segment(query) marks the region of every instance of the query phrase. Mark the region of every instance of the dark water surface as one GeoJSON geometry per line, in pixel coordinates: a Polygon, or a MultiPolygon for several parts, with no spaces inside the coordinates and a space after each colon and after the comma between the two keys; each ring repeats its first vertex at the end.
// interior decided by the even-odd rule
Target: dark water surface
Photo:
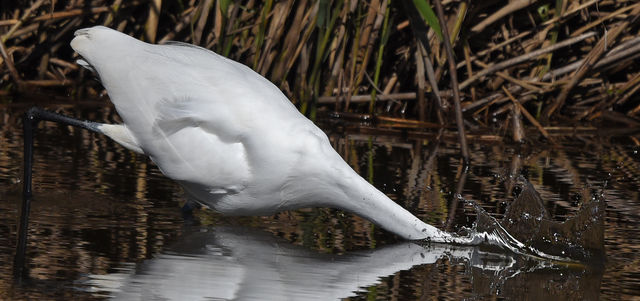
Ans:
{"type": "MultiPolygon", "coordinates": [[[[497,141],[490,136],[479,137],[471,142],[472,168],[466,176],[460,176],[455,139],[438,140],[401,131],[395,135],[368,136],[367,131],[333,120],[323,122],[335,147],[361,175],[372,178],[375,185],[425,221],[452,232],[471,226],[477,217],[473,207],[455,197],[458,190],[464,199],[474,200],[493,217],[501,219],[521,188],[514,175],[524,174],[539,193],[551,221],[562,222],[578,214],[582,205],[605,185],[606,209],[604,226],[605,262],[597,259],[577,264],[560,264],[534,260],[499,250],[439,245],[420,245],[402,241],[354,215],[331,209],[307,209],[265,217],[225,217],[207,210],[198,210],[194,220],[184,220],[179,207],[184,203],[183,191],[176,184],[164,177],[148,158],[130,152],[106,138],[64,126],[41,123],[35,144],[34,192],[27,254],[30,280],[18,285],[11,277],[21,194],[22,164],[22,138],[20,117],[25,108],[0,106],[0,286],[0,299],[99,299],[110,298],[152,300],[252,299],[257,300],[327,300],[345,298],[374,300],[473,299],[612,299],[640,299],[640,149],[634,143],[640,136],[582,133],[567,137],[557,137],[559,144],[520,148],[497,141]]],[[[110,107],[59,107],[62,112],[97,121],[116,122],[118,118],[110,107]]]]}

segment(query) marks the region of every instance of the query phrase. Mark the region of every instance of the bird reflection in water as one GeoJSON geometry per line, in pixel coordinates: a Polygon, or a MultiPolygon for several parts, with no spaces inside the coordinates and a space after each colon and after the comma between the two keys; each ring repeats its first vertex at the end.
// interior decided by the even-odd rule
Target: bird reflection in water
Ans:
{"type": "MultiPolygon", "coordinates": [[[[525,260],[518,260],[518,255],[486,251],[478,247],[445,245],[441,244],[420,245],[412,242],[404,242],[368,250],[350,252],[342,255],[325,254],[297,246],[256,229],[232,227],[193,227],[171,247],[154,258],[136,265],[124,265],[119,272],[103,275],[90,275],[76,284],[98,296],[104,296],[125,300],[135,299],[144,300],[164,299],[177,300],[229,299],[250,300],[333,300],[357,295],[367,291],[367,287],[379,284],[386,277],[405,270],[419,271],[418,265],[430,269],[445,261],[454,266],[461,266],[472,282],[476,296],[493,294],[507,285],[536,280],[547,282],[549,273],[574,273],[570,268],[525,260]]],[[[589,293],[588,283],[592,277],[568,278],[571,285],[583,286],[585,295],[589,293]]],[[[545,291],[556,296],[560,291],[545,291]]],[[[597,293],[597,288],[593,288],[593,293],[597,293]]],[[[546,293],[542,289],[540,297],[546,293]]]]}

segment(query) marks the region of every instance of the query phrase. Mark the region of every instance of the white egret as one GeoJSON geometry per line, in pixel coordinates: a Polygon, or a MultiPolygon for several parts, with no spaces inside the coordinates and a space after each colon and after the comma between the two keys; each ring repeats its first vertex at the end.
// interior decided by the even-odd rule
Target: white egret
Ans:
{"type": "MultiPolygon", "coordinates": [[[[304,117],[275,85],[248,67],[197,46],[180,43],[161,45],[148,44],[106,27],[98,26],[77,30],[70,46],[83,58],[77,63],[97,73],[124,124],[104,124],[78,120],[35,108],[28,112],[25,126],[40,119],[55,121],[81,127],[104,134],[132,151],[148,155],[165,175],[180,183],[190,197],[224,214],[237,215],[265,215],[284,210],[308,207],[329,207],[342,209],[359,215],[387,230],[409,240],[426,239],[436,242],[452,242],[450,235],[424,222],[397,204],[357,174],[332,148],[326,135],[308,119],[304,117]]],[[[25,174],[25,185],[30,185],[30,175],[25,174]]],[[[30,188],[25,188],[25,198],[30,197],[30,188]]],[[[25,129],[25,144],[31,134],[25,129]]],[[[31,165],[25,165],[25,171],[30,173],[31,165]]],[[[30,149],[24,157],[31,158],[30,149]]]]}

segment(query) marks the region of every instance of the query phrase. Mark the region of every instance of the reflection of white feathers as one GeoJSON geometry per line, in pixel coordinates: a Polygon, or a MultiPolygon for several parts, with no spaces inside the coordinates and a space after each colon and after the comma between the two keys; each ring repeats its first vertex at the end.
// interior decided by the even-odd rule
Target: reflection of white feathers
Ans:
{"type": "Polygon", "coordinates": [[[124,123],[123,125],[104,125],[98,128],[104,133],[131,150],[149,155],[165,175],[179,182],[193,198],[225,214],[242,215],[270,214],[282,210],[306,207],[322,206],[344,209],[365,217],[382,227],[407,239],[422,239],[429,238],[433,241],[451,241],[449,235],[422,221],[398,205],[354,172],[332,148],[326,135],[299,112],[276,86],[247,67],[202,48],[179,43],[164,45],[151,45],[110,29],[98,26],[77,31],[71,45],[82,57],[81,64],[98,73],[124,123]]]}
{"type": "Polygon", "coordinates": [[[90,290],[100,296],[108,296],[117,300],[204,300],[208,298],[231,300],[237,298],[237,292],[241,289],[242,281],[247,271],[232,258],[218,257],[213,261],[206,257],[163,254],[142,264],[138,268],[141,272],[136,274],[120,273],[101,275],[91,275],[88,284],[93,286],[90,290]]]}
{"type": "Polygon", "coordinates": [[[335,256],[317,253],[274,238],[267,234],[235,228],[217,228],[209,232],[195,232],[185,236],[168,252],[146,261],[136,267],[127,266],[122,272],[109,275],[91,275],[86,283],[82,283],[97,295],[106,294],[116,299],[127,300],[203,300],[210,299],[269,300],[333,300],[349,296],[379,282],[381,278],[418,265],[434,263],[441,258],[463,263],[469,266],[498,272],[513,268],[514,259],[504,254],[479,253],[476,248],[439,245],[424,247],[411,243],[405,243],[335,256]]]}

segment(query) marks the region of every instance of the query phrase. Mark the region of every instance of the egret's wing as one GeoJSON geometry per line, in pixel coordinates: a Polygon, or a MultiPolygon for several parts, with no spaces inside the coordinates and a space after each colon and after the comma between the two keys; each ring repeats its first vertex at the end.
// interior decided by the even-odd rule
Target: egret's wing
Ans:
{"type": "Polygon", "coordinates": [[[179,46],[194,48],[201,49],[207,51],[206,49],[196,45],[179,41],[167,41],[159,45],[179,46]]]}
{"type": "Polygon", "coordinates": [[[150,156],[167,176],[184,183],[187,187],[192,187],[215,194],[235,193],[243,189],[250,176],[250,169],[244,144],[238,139],[230,139],[210,130],[201,118],[201,114],[195,112],[193,107],[199,100],[191,98],[179,98],[157,102],[156,107],[157,116],[151,131],[154,138],[147,141],[153,145],[153,151],[150,156]]]}
{"type": "Polygon", "coordinates": [[[159,135],[172,135],[185,128],[192,127],[197,127],[200,122],[196,120],[198,117],[194,113],[189,111],[190,110],[189,106],[192,105],[192,99],[186,97],[181,99],[164,99],[156,105],[159,114],[158,115],[155,122],[157,126],[153,130],[159,135]]]}

